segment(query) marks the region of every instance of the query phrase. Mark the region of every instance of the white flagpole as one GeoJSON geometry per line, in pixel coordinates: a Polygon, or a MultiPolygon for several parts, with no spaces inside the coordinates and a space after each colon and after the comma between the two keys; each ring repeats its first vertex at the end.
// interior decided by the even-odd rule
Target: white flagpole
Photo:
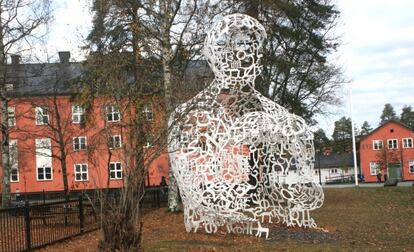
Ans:
{"type": "Polygon", "coordinates": [[[353,120],[353,112],[352,93],[352,88],[350,83],[349,85],[349,94],[350,110],[350,114],[352,129],[352,136],[353,152],[354,166],[355,186],[358,186],[358,177],[357,160],[356,145],[355,136],[355,132],[353,120]]]}

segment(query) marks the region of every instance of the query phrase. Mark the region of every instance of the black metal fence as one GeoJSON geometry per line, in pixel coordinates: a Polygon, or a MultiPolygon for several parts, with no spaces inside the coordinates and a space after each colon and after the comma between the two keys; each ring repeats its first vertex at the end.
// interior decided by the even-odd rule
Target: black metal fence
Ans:
{"type": "Polygon", "coordinates": [[[168,187],[166,186],[164,187],[157,186],[153,187],[146,187],[144,197],[142,201],[142,207],[147,208],[154,208],[167,207],[168,201],[168,187]]]}
{"type": "MultiPolygon", "coordinates": [[[[75,195],[71,195],[72,199],[68,200],[63,199],[64,195],[60,195],[56,192],[53,196],[43,193],[39,195],[21,195],[19,199],[15,197],[14,207],[6,209],[0,209],[0,252],[13,252],[28,251],[38,248],[91,231],[98,229],[100,222],[100,206],[97,194],[87,193],[75,195]]],[[[146,208],[157,208],[167,206],[168,196],[168,187],[146,187],[144,196],[141,203],[141,207],[146,208]]],[[[113,190],[109,196],[116,198],[120,191],[113,190]]]]}
{"type": "Polygon", "coordinates": [[[95,230],[99,228],[99,214],[93,204],[89,201],[85,200],[80,195],[79,199],[56,202],[39,205],[29,205],[28,201],[24,206],[5,209],[0,209],[0,251],[28,251],[37,248],[90,231],[95,230]]]}

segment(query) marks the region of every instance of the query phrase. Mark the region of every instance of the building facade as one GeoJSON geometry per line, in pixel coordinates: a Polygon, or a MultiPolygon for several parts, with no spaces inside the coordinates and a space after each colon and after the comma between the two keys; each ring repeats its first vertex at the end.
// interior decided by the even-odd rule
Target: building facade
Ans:
{"type": "Polygon", "coordinates": [[[360,140],[360,145],[359,149],[361,170],[366,182],[377,182],[377,173],[381,172],[382,176],[382,180],[384,180],[384,174],[388,178],[395,178],[402,181],[407,181],[414,180],[414,150],[413,146],[414,130],[398,121],[390,120],[374,130],[368,135],[364,137],[360,140]]]}
{"type": "Polygon", "coordinates": [[[336,183],[351,182],[355,176],[354,169],[353,153],[330,153],[328,154],[316,154],[315,159],[315,167],[313,177],[313,181],[316,183],[326,184],[331,183],[336,183]]]}
{"type": "MultiPolygon", "coordinates": [[[[20,64],[16,58],[8,69],[10,73],[8,82],[6,86],[9,98],[8,107],[8,116],[10,156],[10,185],[12,193],[22,193],[59,192],[64,191],[64,176],[67,177],[69,191],[77,191],[90,189],[113,188],[123,187],[126,168],[133,167],[133,161],[129,157],[133,140],[128,131],[128,126],[134,118],[136,108],[124,100],[119,101],[109,97],[102,97],[94,99],[87,109],[76,99],[77,90],[71,85],[82,77],[82,64],[69,62],[70,53],[60,53],[60,62],[45,64],[20,64]]],[[[155,150],[149,137],[144,148],[147,158],[148,171],[144,182],[151,186],[160,184],[162,176],[168,177],[168,161],[167,154],[157,150],[157,156],[151,155],[155,150]]],[[[143,126],[148,135],[156,134],[157,128],[163,124],[164,116],[162,106],[162,97],[153,96],[145,98],[143,112],[144,118],[143,126]]],[[[0,176],[2,177],[2,169],[0,169],[0,176]]]]}

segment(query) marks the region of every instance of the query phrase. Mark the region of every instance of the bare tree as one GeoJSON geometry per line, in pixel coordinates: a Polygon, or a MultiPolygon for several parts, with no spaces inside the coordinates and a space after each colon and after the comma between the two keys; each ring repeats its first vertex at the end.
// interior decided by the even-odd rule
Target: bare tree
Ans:
{"type": "Polygon", "coordinates": [[[49,8],[49,1],[45,0],[0,0],[0,15],[1,19],[0,24],[0,105],[1,127],[1,142],[3,178],[2,179],[2,207],[7,207],[10,203],[10,168],[9,145],[8,112],[8,104],[9,100],[7,87],[8,81],[8,66],[6,60],[9,55],[13,53],[18,53],[20,50],[30,48],[34,39],[39,38],[42,32],[41,28],[50,21],[51,16],[49,8]]]}
{"type": "MultiPolygon", "coordinates": [[[[130,225],[140,220],[139,209],[135,209],[137,205],[136,199],[141,197],[144,178],[150,160],[155,154],[166,150],[167,140],[167,121],[170,113],[174,108],[175,100],[172,94],[172,86],[181,80],[184,75],[184,70],[191,60],[200,56],[199,52],[202,46],[204,30],[209,19],[206,14],[213,9],[215,13],[219,8],[207,9],[208,1],[180,1],[148,0],[138,1],[116,0],[106,1],[94,0],[92,9],[95,13],[92,30],[88,37],[89,44],[86,48],[92,51],[88,61],[93,73],[90,82],[95,85],[87,90],[91,97],[104,97],[108,100],[115,100],[121,103],[123,108],[133,107],[128,123],[122,122],[124,131],[131,142],[125,160],[131,162],[125,181],[125,185],[121,196],[126,198],[116,207],[110,207],[113,211],[106,213],[119,221],[115,230],[113,222],[104,224],[104,236],[102,242],[113,249],[119,249],[127,244],[119,242],[130,236],[136,237],[128,243],[133,247],[139,236],[130,225]],[[150,132],[146,128],[144,108],[150,96],[158,104],[162,104],[162,118],[157,123],[158,127],[150,132]],[[149,156],[142,151],[147,138],[155,139],[152,151],[149,156]],[[116,219],[118,215],[124,217],[116,219]]],[[[170,191],[176,191],[172,185],[174,178],[170,176],[170,191]]],[[[176,204],[172,209],[176,210],[176,204]]]]}
{"type": "MultiPolygon", "coordinates": [[[[21,134],[27,135],[26,137],[38,139],[46,138],[50,139],[52,151],[49,156],[53,159],[57,159],[60,165],[63,184],[63,190],[66,198],[69,198],[69,189],[67,159],[75,152],[74,147],[75,138],[78,139],[76,145],[81,149],[86,148],[86,143],[81,143],[77,137],[84,135],[88,131],[84,124],[84,122],[80,113],[76,119],[79,127],[74,128],[74,118],[72,114],[74,108],[80,107],[76,105],[68,108],[70,96],[66,95],[60,95],[55,85],[55,90],[51,95],[40,98],[35,98],[31,97],[25,98],[21,98],[18,102],[29,104],[30,109],[21,115],[26,118],[35,121],[37,125],[42,125],[33,130],[33,127],[27,127],[26,125],[18,126],[16,130],[21,134]]],[[[23,151],[29,152],[32,150],[24,150],[23,151]]],[[[36,154],[45,155],[42,153],[36,153],[36,154]]],[[[30,148],[32,146],[26,146],[30,148]]]]}
{"type": "MultiPolygon", "coordinates": [[[[377,172],[381,171],[384,174],[388,174],[390,165],[395,164],[403,164],[403,152],[402,154],[403,148],[399,147],[401,148],[396,149],[394,146],[395,142],[390,143],[390,147],[387,141],[385,138],[381,140],[383,144],[382,148],[378,151],[375,158],[376,158],[376,162],[378,166],[378,168],[377,172]]],[[[398,141],[396,144],[399,145],[398,141]]]]}
{"type": "MultiPolygon", "coordinates": [[[[187,1],[177,0],[172,1],[162,0],[155,1],[143,1],[143,8],[146,14],[142,19],[142,26],[147,37],[148,43],[150,46],[147,50],[156,57],[161,59],[162,69],[162,88],[164,92],[164,96],[165,116],[163,121],[165,130],[167,127],[169,116],[174,110],[179,101],[173,96],[173,86],[183,82],[183,78],[188,66],[192,60],[200,58],[202,54],[200,52],[203,47],[204,39],[208,25],[216,15],[225,13],[233,5],[230,3],[212,3],[208,1],[192,0],[187,1]]],[[[170,170],[169,176],[168,207],[170,211],[174,212],[178,210],[178,188],[176,180],[170,170]]],[[[166,132],[164,132],[163,140],[166,140],[166,132]]]]}

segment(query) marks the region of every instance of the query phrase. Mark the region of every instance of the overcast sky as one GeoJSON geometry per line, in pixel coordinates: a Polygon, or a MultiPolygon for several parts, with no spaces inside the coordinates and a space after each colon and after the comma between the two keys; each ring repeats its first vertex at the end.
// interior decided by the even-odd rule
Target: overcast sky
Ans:
{"type": "MultiPolygon", "coordinates": [[[[378,126],[380,116],[385,103],[391,103],[399,115],[404,104],[414,106],[414,1],[404,0],[338,0],[338,7],[342,14],[341,25],[338,30],[342,36],[342,46],[338,54],[340,63],[344,66],[346,77],[351,81],[354,121],[359,127],[365,119],[374,127],[378,126]]],[[[341,113],[349,117],[349,107],[346,103],[343,109],[335,118],[339,118],[341,113]]]]}
{"type": "MultiPolygon", "coordinates": [[[[359,127],[365,119],[374,127],[378,125],[381,112],[385,103],[391,103],[399,116],[403,104],[414,106],[414,1],[406,0],[338,0],[337,4],[342,16],[337,32],[342,36],[342,46],[337,55],[338,61],[344,68],[346,78],[352,82],[348,85],[352,87],[354,114],[354,121],[359,127]]],[[[83,0],[58,0],[55,4],[55,21],[50,26],[50,32],[48,44],[48,54],[55,55],[58,50],[70,50],[73,56],[78,59],[81,57],[80,44],[90,28],[91,15],[83,0]]],[[[333,127],[333,122],[343,116],[350,116],[347,92],[347,88],[344,88],[344,104],[340,107],[330,109],[335,114],[329,117],[318,117],[321,126],[331,134],[333,127]]]]}

